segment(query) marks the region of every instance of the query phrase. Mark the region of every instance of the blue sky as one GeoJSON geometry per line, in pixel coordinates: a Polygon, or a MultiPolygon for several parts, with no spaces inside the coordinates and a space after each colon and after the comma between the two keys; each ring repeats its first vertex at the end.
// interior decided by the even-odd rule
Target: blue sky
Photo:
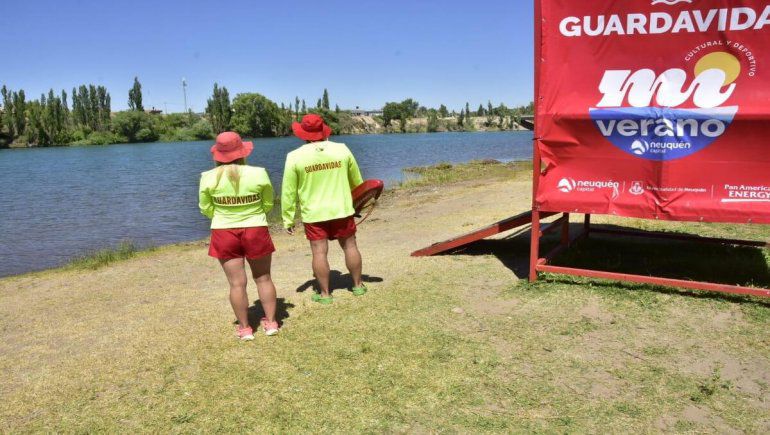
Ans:
{"type": "Polygon", "coordinates": [[[189,105],[201,112],[215,82],[228,87],[232,95],[243,92],[259,92],[280,103],[293,101],[295,94],[312,106],[328,87],[332,103],[344,108],[378,108],[385,102],[411,97],[428,107],[443,103],[458,110],[469,100],[474,109],[489,99],[511,105],[525,104],[532,99],[532,2],[507,0],[467,1],[443,0],[357,0],[339,1],[231,0],[223,1],[123,0],[1,0],[0,7],[2,45],[0,82],[13,89],[23,88],[33,98],[52,87],[57,91],[86,83],[106,85],[112,96],[113,110],[124,110],[134,75],[143,83],[145,106],[182,112],[181,77],[187,77],[189,105]]]}

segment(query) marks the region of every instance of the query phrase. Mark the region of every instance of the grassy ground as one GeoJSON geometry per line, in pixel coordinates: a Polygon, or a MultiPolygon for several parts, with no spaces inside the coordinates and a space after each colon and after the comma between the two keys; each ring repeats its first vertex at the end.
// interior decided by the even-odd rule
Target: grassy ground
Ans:
{"type": "MultiPolygon", "coordinates": [[[[345,290],[350,278],[340,271],[333,275],[336,303],[327,307],[310,304],[309,251],[303,238],[275,234],[274,278],[279,290],[284,329],[279,337],[241,344],[232,337],[232,314],[226,300],[226,283],[216,263],[206,256],[204,242],[158,249],[92,270],[56,270],[0,280],[0,431],[5,432],[529,432],[768,432],[770,428],[770,302],[763,300],[551,276],[532,286],[525,281],[527,236],[514,234],[478,244],[454,255],[417,259],[407,256],[413,250],[526,209],[529,199],[526,167],[476,164],[420,170],[426,178],[386,194],[381,207],[359,233],[371,293],[357,299],[345,290]]],[[[620,239],[596,236],[557,259],[557,263],[770,286],[768,251],[620,239]]],[[[765,239],[770,233],[763,227],[693,224],[666,224],[632,221],[633,226],[765,239]]],[[[338,250],[333,250],[332,268],[344,270],[338,250]]],[[[621,221],[599,218],[598,225],[615,225],[621,221]]],[[[261,314],[258,301],[252,309],[255,319],[261,314]]]]}

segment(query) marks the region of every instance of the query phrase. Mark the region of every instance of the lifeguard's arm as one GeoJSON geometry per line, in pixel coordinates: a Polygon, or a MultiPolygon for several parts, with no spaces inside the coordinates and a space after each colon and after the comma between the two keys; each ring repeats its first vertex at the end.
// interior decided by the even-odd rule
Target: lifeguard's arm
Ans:
{"type": "Polygon", "coordinates": [[[210,194],[207,188],[201,183],[199,187],[199,208],[202,214],[208,218],[212,219],[214,215],[214,207],[212,199],[210,194]]]}
{"type": "Polygon", "coordinates": [[[264,176],[265,180],[262,186],[261,199],[264,212],[267,214],[273,209],[274,205],[274,191],[268,175],[266,170],[264,172],[264,176]]]}
{"type": "Polygon", "coordinates": [[[360,185],[364,182],[363,178],[356,160],[351,152],[350,159],[348,169],[348,177],[351,190],[360,185]]]}
{"type": "Polygon", "coordinates": [[[297,175],[293,163],[287,158],[283,176],[281,202],[282,212],[282,219],[284,228],[291,228],[295,226],[294,219],[296,211],[297,195],[297,175]]]}

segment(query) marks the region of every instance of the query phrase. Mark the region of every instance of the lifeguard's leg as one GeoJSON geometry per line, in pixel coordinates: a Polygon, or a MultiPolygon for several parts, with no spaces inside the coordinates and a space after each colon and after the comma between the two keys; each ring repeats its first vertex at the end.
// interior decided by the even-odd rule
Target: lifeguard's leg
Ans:
{"type": "Polygon", "coordinates": [[[310,241],[312,256],[312,268],[319,285],[322,297],[328,297],[330,294],[329,289],[330,285],[329,284],[330,268],[327,257],[328,253],[328,240],[325,239],[321,240],[314,240],[310,241]]]}
{"type": "Polygon", "coordinates": [[[247,281],[247,276],[245,270],[244,258],[237,258],[239,259],[219,260],[227,277],[230,287],[229,299],[237,319],[240,326],[244,328],[249,326],[248,317],[248,309],[249,305],[248,296],[246,291],[247,281]]]}
{"type": "Polygon", "coordinates": [[[276,321],[276,290],[271,277],[271,261],[272,253],[257,259],[248,259],[252,272],[252,274],[258,289],[259,299],[265,313],[265,316],[270,323],[276,321]]]}
{"type": "Polygon", "coordinates": [[[362,257],[358,248],[355,235],[347,238],[343,238],[339,240],[340,245],[344,251],[346,266],[350,273],[352,278],[354,287],[360,287],[363,285],[362,276],[362,257]]]}

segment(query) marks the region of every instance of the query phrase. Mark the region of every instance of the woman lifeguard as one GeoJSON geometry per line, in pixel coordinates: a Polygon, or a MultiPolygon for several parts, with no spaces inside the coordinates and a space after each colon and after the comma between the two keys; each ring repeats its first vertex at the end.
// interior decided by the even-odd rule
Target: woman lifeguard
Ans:
{"type": "Polygon", "coordinates": [[[216,144],[210,149],[217,167],[201,174],[199,193],[199,207],[202,213],[212,220],[209,255],[218,259],[227,277],[230,287],[229,298],[238,322],[236,333],[241,340],[254,340],[253,329],[249,324],[248,315],[249,301],[246,289],[248,280],[245,269],[245,260],[249,263],[265,315],[260,324],[267,336],[276,335],[280,329],[275,317],[276,309],[276,291],[270,275],[272,254],[275,250],[268,230],[267,215],[273,207],[274,194],[267,172],[264,168],[246,165],[246,158],[254,148],[252,142],[243,142],[240,136],[233,132],[224,132],[217,136],[216,144]]]}

